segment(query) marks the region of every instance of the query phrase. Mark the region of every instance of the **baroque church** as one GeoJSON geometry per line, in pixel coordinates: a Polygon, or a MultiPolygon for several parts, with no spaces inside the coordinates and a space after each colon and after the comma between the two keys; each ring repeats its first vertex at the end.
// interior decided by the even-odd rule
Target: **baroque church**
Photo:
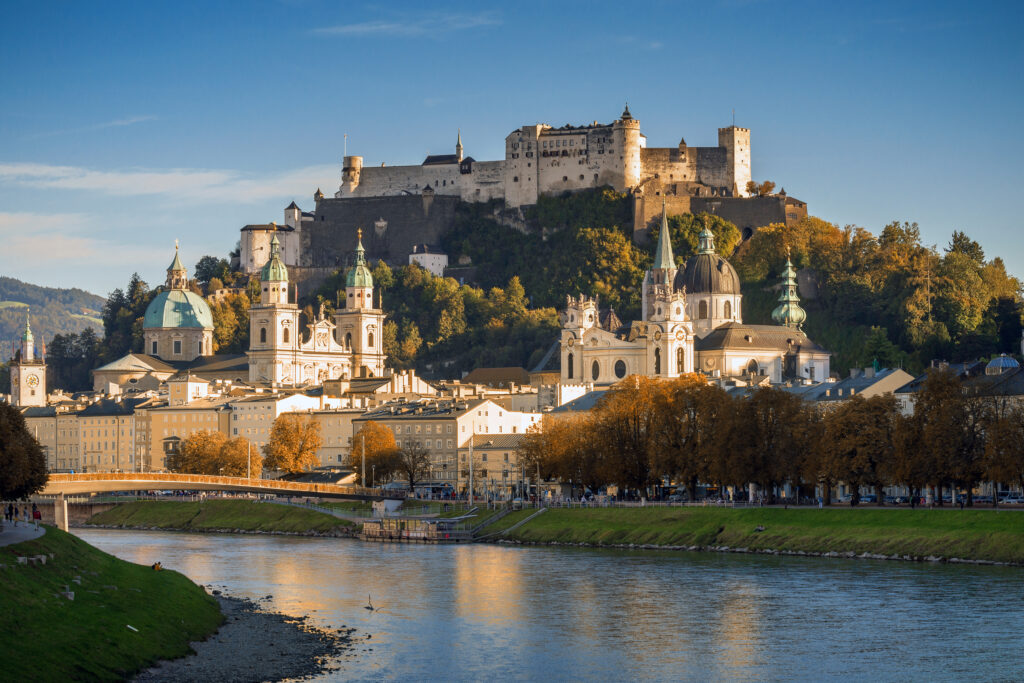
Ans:
{"type": "Polygon", "coordinates": [[[334,311],[333,320],[328,319],[322,306],[316,318],[301,329],[299,305],[292,300],[287,269],[281,258],[279,241],[275,236],[271,242],[271,256],[260,272],[260,299],[250,307],[250,348],[247,354],[215,354],[213,350],[214,319],[206,299],[189,289],[188,274],[177,253],[167,271],[166,287],[149,303],[143,321],[144,351],[127,355],[93,371],[94,390],[102,392],[154,389],[176,373],[186,373],[208,381],[223,380],[280,387],[320,384],[325,380],[383,376],[386,372],[383,345],[383,313],[375,302],[372,273],[368,269],[360,236],[356,250],[356,263],[347,273],[345,307],[334,311]]]}
{"type": "Polygon", "coordinates": [[[567,296],[567,307],[562,317],[561,354],[561,383],[566,384],[593,383],[607,386],[631,374],[670,378],[697,371],[713,377],[734,377],[761,378],[777,384],[788,380],[823,381],[829,376],[830,353],[810,340],[801,329],[807,313],[799,306],[795,268],[788,258],[778,304],[772,315],[776,325],[743,324],[740,282],[736,271],[727,260],[715,252],[714,237],[706,225],[700,234],[698,252],[679,269],[674,260],[667,221],[667,212],[663,208],[660,233],[652,267],[645,275],[642,287],[642,319],[624,325],[611,309],[601,312],[596,298],[567,296]]]}

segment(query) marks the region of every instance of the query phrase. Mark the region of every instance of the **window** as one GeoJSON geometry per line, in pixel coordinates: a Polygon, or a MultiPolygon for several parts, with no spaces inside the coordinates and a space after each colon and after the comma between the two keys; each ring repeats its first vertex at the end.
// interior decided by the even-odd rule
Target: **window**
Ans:
{"type": "Polygon", "coordinates": [[[724,317],[727,319],[731,319],[732,315],[732,306],[730,301],[726,301],[724,305],[724,317]]]}
{"type": "Polygon", "coordinates": [[[620,379],[624,377],[626,373],[626,363],[622,360],[616,360],[614,367],[614,372],[616,377],[620,379]]]}
{"type": "Polygon", "coordinates": [[[654,374],[661,374],[661,350],[657,347],[654,354],[655,359],[654,374]]]}
{"type": "Polygon", "coordinates": [[[482,462],[487,462],[487,455],[488,454],[484,453],[482,455],[482,462]]]}
{"type": "Polygon", "coordinates": [[[179,340],[173,340],[173,355],[180,355],[182,346],[181,347],[182,342],[179,340]]]}
{"type": "Polygon", "coordinates": [[[267,333],[266,328],[261,328],[260,331],[259,340],[260,338],[260,343],[266,343],[267,339],[267,333]]]}
{"type": "Polygon", "coordinates": [[[282,337],[284,343],[289,343],[290,339],[290,332],[289,328],[285,327],[283,330],[282,337]]]}
{"type": "Polygon", "coordinates": [[[592,364],[592,377],[594,381],[598,380],[600,373],[600,367],[598,361],[595,360],[592,364]]]}
{"type": "Polygon", "coordinates": [[[158,355],[158,342],[154,340],[154,341],[151,342],[151,354],[154,355],[158,355]]]}
{"type": "Polygon", "coordinates": [[[374,346],[374,336],[372,331],[368,335],[368,347],[371,348],[374,346]]]}
{"type": "Polygon", "coordinates": [[[708,306],[706,301],[701,301],[699,304],[698,320],[699,319],[703,320],[708,318],[708,306]]]}
{"type": "Polygon", "coordinates": [[[574,379],[574,355],[570,352],[567,357],[567,379],[574,379]]]}
{"type": "Polygon", "coordinates": [[[684,357],[685,359],[684,349],[681,347],[677,349],[676,359],[677,361],[677,373],[681,374],[685,372],[684,367],[685,369],[684,357]]]}
{"type": "Polygon", "coordinates": [[[351,333],[346,333],[345,340],[345,345],[346,349],[351,349],[352,345],[352,337],[351,333]]]}

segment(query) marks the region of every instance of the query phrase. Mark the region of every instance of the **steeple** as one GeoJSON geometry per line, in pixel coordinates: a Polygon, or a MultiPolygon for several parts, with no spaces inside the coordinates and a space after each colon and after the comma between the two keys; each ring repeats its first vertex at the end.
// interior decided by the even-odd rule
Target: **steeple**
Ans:
{"type": "Polygon", "coordinates": [[[461,129],[458,129],[456,149],[456,153],[457,161],[461,163],[464,157],[464,152],[463,145],[461,139],[461,129]]]}
{"type": "Polygon", "coordinates": [[[179,247],[177,239],[175,245],[175,253],[174,258],[167,270],[167,277],[166,284],[169,289],[183,290],[188,288],[187,272],[179,257],[179,247]]]}
{"type": "Polygon", "coordinates": [[[28,361],[32,361],[34,357],[34,338],[30,326],[30,307],[26,312],[25,330],[22,336],[21,355],[22,362],[28,361]]]}
{"type": "Polygon", "coordinates": [[[658,269],[675,269],[676,265],[674,259],[667,220],[667,209],[665,200],[663,197],[663,206],[661,226],[658,243],[654,257],[654,263],[653,268],[658,269]]]}
{"type": "MultiPolygon", "coordinates": [[[[365,250],[361,241],[362,229],[357,229],[357,247],[355,252],[356,258],[354,266],[349,270],[346,280],[346,288],[373,288],[373,278],[370,270],[366,265],[365,250]]],[[[364,298],[369,295],[364,293],[364,298]]]]}
{"type": "Polygon", "coordinates": [[[621,117],[622,120],[630,120],[633,118],[631,114],[628,106],[628,102],[626,102],[624,110],[621,117]]]}
{"type": "Polygon", "coordinates": [[[703,254],[715,254],[714,238],[713,233],[710,231],[705,221],[702,230],[699,235],[699,242],[698,253],[703,254]]]}
{"type": "Polygon", "coordinates": [[[772,311],[772,317],[775,322],[792,328],[800,329],[807,318],[806,313],[799,304],[799,299],[797,291],[796,271],[791,263],[789,250],[787,246],[787,259],[783,275],[782,291],[778,297],[779,305],[772,311]]]}
{"type": "Polygon", "coordinates": [[[271,251],[271,257],[264,266],[261,272],[261,281],[268,282],[288,282],[287,268],[280,258],[280,243],[275,231],[270,247],[271,251]]]}

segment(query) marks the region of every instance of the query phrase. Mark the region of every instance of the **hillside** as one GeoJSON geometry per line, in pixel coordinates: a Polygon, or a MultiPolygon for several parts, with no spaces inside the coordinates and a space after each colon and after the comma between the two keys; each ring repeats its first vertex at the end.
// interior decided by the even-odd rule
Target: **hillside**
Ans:
{"type": "Polygon", "coordinates": [[[19,342],[24,327],[26,306],[31,306],[32,329],[37,342],[48,341],[56,334],[78,333],[91,326],[101,335],[103,327],[101,315],[105,302],[104,298],[79,289],[48,288],[30,284],[8,277],[0,277],[0,358],[6,359],[10,354],[14,343],[19,342]]]}

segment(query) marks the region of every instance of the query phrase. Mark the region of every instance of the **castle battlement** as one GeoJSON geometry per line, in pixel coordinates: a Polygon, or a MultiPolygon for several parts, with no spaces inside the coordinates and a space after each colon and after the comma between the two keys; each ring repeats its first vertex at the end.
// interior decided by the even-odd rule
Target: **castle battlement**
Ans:
{"type": "Polygon", "coordinates": [[[717,147],[688,147],[684,141],[670,148],[648,148],[646,138],[627,107],[619,118],[608,124],[567,125],[557,128],[545,123],[519,127],[506,136],[504,160],[480,161],[464,154],[460,134],[454,154],[428,156],[421,165],[366,167],[361,156],[345,156],[336,199],[419,195],[428,192],[469,202],[484,202],[501,198],[507,207],[533,205],[540,196],[610,186],[618,191],[631,191],[652,180],[670,180],[704,187],[708,195],[727,197],[746,197],[746,183],[751,179],[750,130],[733,126],[718,129],[717,147]]]}

